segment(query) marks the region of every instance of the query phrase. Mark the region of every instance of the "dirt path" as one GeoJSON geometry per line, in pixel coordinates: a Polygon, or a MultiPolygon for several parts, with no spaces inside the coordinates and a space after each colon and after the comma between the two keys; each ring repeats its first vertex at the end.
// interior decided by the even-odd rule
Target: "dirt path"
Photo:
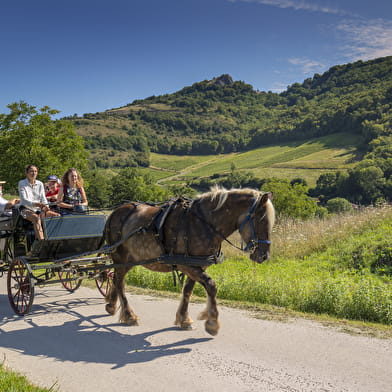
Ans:
{"type": "MultiPolygon", "coordinates": [[[[105,314],[103,300],[98,291],[83,287],[71,295],[58,286],[37,287],[32,313],[26,318],[15,317],[9,305],[3,276],[0,280],[0,354],[6,365],[26,375],[31,381],[48,387],[56,383],[61,392],[144,391],[166,392],[245,391],[311,391],[336,392],[343,391],[362,392],[392,391],[392,341],[349,335],[303,320],[283,323],[252,318],[247,312],[220,307],[222,328],[218,336],[213,338],[205,333],[202,322],[195,321],[196,330],[180,331],[172,325],[177,305],[176,301],[127,294],[142,323],[139,327],[129,327],[118,324],[117,318],[105,314]]],[[[195,318],[203,306],[199,304],[191,304],[191,315],[195,318]]]]}

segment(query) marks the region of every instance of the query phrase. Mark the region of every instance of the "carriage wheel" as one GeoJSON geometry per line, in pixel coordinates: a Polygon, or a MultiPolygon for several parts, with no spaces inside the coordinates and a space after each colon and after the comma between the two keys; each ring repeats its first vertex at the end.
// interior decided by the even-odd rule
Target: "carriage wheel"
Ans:
{"type": "Polygon", "coordinates": [[[105,270],[97,271],[95,273],[99,275],[95,278],[96,285],[100,293],[105,297],[113,284],[114,271],[110,269],[105,270]]]}
{"type": "Polygon", "coordinates": [[[76,271],[77,270],[71,269],[73,270],[62,271],[58,271],[58,275],[61,282],[64,288],[70,292],[73,292],[77,290],[80,286],[82,282],[82,280],[67,280],[74,278],[76,271]]]}
{"type": "Polygon", "coordinates": [[[29,264],[22,258],[17,258],[12,261],[9,267],[7,279],[7,288],[9,301],[16,314],[21,315],[27,314],[31,309],[34,297],[34,284],[32,272],[29,264]]]}

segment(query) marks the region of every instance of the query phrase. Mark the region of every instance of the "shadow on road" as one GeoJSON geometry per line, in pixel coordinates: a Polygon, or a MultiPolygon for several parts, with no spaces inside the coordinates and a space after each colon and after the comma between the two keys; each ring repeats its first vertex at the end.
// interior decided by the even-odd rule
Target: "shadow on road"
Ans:
{"type": "Polygon", "coordinates": [[[213,338],[191,338],[154,345],[148,339],[152,336],[172,331],[176,331],[176,337],[170,337],[170,340],[176,339],[181,332],[177,327],[172,327],[149,331],[133,335],[129,334],[137,330],[133,327],[117,324],[103,324],[98,322],[109,315],[97,315],[85,316],[76,310],[82,306],[102,304],[102,299],[97,298],[64,300],[63,295],[61,300],[53,301],[53,295],[50,293],[51,302],[44,305],[34,305],[32,313],[24,317],[24,322],[20,328],[22,318],[14,314],[9,304],[7,295],[0,295],[0,346],[21,352],[26,355],[48,357],[62,361],[103,363],[112,364],[113,369],[122,367],[131,363],[140,363],[152,361],[161,357],[186,353],[192,351],[191,346],[200,343],[209,341],[213,338]],[[49,313],[52,321],[59,317],[58,314],[65,312],[68,320],[61,325],[51,325],[47,326],[37,325],[35,319],[41,315],[49,313]],[[15,322],[19,324],[16,328],[10,328],[15,322]],[[125,333],[120,333],[122,328],[125,333]]]}

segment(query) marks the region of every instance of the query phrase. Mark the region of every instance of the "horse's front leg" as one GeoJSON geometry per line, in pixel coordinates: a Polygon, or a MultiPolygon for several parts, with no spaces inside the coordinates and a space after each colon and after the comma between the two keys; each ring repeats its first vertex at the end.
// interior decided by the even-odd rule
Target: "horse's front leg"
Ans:
{"type": "Polygon", "coordinates": [[[219,312],[218,312],[216,299],[217,289],[215,281],[212,279],[204,272],[202,275],[202,281],[200,282],[205,288],[208,296],[207,299],[207,305],[205,310],[199,314],[198,320],[206,320],[205,325],[205,331],[214,336],[219,332],[220,324],[218,318],[219,312]]]}
{"type": "Polygon", "coordinates": [[[218,312],[216,299],[217,289],[216,285],[213,279],[212,280],[203,269],[199,268],[191,268],[183,271],[192,279],[196,281],[203,285],[207,293],[207,305],[205,310],[201,312],[198,318],[200,320],[206,320],[205,325],[205,331],[212,335],[217,335],[220,325],[218,318],[219,313],[218,312]]]}
{"type": "Polygon", "coordinates": [[[192,329],[192,325],[193,321],[190,317],[188,311],[189,301],[196,281],[188,277],[187,278],[183,288],[182,295],[178,309],[176,315],[175,325],[179,326],[181,329],[188,330],[192,329]]]}

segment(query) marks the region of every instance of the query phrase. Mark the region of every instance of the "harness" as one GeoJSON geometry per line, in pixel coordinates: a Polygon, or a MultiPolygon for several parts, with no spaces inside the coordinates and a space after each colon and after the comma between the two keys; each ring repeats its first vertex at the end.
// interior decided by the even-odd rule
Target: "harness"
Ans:
{"type": "Polygon", "coordinates": [[[249,242],[248,242],[243,250],[244,252],[249,251],[250,251],[256,248],[258,244],[266,244],[270,245],[272,241],[266,240],[258,240],[256,237],[253,220],[256,208],[257,205],[259,200],[258,198],[254,198],[252,205],[249,210],[246,217],[242,223],[238,230],[239,232],[240,233],[248,222],[249,222],[251,233],[251,238],[249,242]]]}
{"type": "MultiPolygon", "coordinates": [[[[225,235],[211,225],[203,216],[199,208],[195,207],[195,201],[181,197],[177,199],[173,199],[161,206],[159,210],[153,217],[151,222],[146,226],[141,226],[131,231],[125,236],[111,245],[104,245],[98,250],[85,253],[84,255],[99,253],[109,254],[114,252],[117,248],[134,235],[147,232],[152,229],[155,233],[156,239],[161,247],[162,253],[159,257],[134,263],[131,265],[143,265],[157,262],[165,264],[171,264],[175,270],[176,265],[209,266],[213,264],[220,264],[223,260],[223,254],[220,248],[217,253],[207,256],[190,256],[187,249],[185,254],[175,254],[171,251],[167,254],[165,249],[168,245],[164,246],[167,239],[164,238],[164,226],[167,218],[176,205],[180,205],[185,209],[186,213],[190,213],[198,217],[198,219],[206,225],[211,234],[213,233],[217,234],[225,241],[237,249],[246,252],[251,251],[260,244],[271,244],[270,240],[261,240],[257,239],[254,227],[254,220],[255,211],[260,198],[254,198],[253,202],[238,230],[241,232],[248,222],[251,230],[251,238],[246,245],[245,248],[241,248],[232,243],[225,235]]],[[[175,246],[175,239],[173,239],[170,249],[173,250],[175,246]]],[[[132,203],[137,207],[140,203],[132,203]]],[[[150,205],[154,204],[145,203],[150,205]]],[[[188,243],[186,238],[185,242],[188,243]]],[[[187,231],[189,231],[189,225],[187,231]]]]}

